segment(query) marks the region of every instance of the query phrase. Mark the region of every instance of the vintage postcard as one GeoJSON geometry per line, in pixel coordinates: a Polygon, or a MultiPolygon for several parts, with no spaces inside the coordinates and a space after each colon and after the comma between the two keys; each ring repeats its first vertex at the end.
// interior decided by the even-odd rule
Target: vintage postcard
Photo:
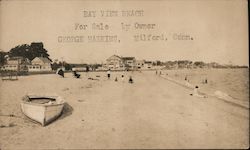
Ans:
{"type": "Polygon", "coordinates": [[[249,147],[249,61],[248,0],[242,0],[0,0],[0,149],[174,149],[245,149],[249,147]]]}

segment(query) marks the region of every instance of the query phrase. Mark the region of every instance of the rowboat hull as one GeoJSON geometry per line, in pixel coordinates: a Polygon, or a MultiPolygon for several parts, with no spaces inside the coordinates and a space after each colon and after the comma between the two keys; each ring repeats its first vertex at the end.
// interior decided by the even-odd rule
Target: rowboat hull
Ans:
{"type": "Polygon", "coordinates": [[[64,102],[57,103],[53,104],[38,104],[30,102],[24,101],[22,102],[21,103],[21,109],[24,114],[25,115],[29,118],[33,120],[34,120],[39,123],[43,126],[45,126],[53,121],[58,118],[61,114],[63,110],[64,104],[64,102]]]}

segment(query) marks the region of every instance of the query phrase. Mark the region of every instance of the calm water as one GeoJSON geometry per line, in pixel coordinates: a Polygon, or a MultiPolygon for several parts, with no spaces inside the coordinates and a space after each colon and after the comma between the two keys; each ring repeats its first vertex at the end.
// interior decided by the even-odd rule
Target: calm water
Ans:
{"type": "Polygon", "coordinates": [[[195,69],[189,70],[191,69],[175,70],[169,70],[161,71],[165,74],[168,74],[169,77],[179,80],[183,80],[184,82],[185,77],[188,79],[191,84],[198,85],[201,91],[205,92],[209,94],[214,94],[215,91],[220,91],[227,94],[235,99],[242,101],[249,101],[249,71],[248,67],[243,69],[195,69]],[[204,84],[204,79],[207,79],[208,83],[204,84]]]}

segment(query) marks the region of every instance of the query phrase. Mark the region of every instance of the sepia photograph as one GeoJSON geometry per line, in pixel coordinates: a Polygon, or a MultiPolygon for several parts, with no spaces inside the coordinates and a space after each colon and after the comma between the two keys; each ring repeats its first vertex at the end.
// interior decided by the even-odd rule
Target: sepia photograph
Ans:
{"type": "Polygon", "coordinates": [[[0,0],[0,150],[75,149],[245,149],[249,148],[249,35],[248,0],[242,0],[0,0]]]}

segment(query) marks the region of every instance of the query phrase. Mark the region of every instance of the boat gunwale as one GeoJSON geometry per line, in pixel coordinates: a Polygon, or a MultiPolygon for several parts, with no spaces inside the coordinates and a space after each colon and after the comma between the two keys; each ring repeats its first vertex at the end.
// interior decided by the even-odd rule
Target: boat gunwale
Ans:
{"type": "Polygon", "coordinates": [[[48,107],[52,106],[56,106],[65,104],[65,102],[52,104],[45,104],[47,103],[43,104],[35,103],[24,101],[21,103],[25,104],[39,106],[48,107]]]}
{"type": "Polygon", "coordinates": [[[25,95],[22,101],[23,104],[25,104],[37,106],[49,107],[52,106],[64,105],[65,103],[64,99],[62,97],[58,96],[54,96],[40,95],[25,95]],[[33,99],[31,98],[37,99],[41,98],[54,99],[55,102],[57,102],[58,98],[59,99],[63,100],[59,103],[53,103],[50,104],[46,103],[42,104],[36,103],[32,103],[32,101],[29,101],[25,100],[25,96],[26,97],[29,99],[33,99]]]}

